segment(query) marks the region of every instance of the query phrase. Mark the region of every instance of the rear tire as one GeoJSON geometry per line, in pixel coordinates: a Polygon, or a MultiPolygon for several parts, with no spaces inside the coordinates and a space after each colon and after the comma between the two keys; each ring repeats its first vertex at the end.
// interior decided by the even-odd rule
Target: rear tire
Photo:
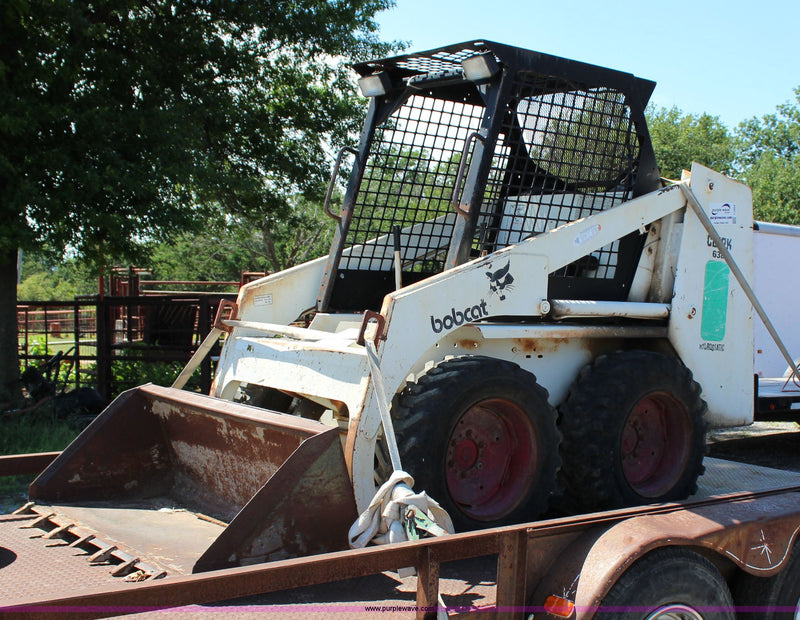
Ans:
{"type": "Polygon", "coordinates": [[[781,619],[787,619],[800,617],[800,549],[796,544],[785,567],[775,576],[767,578],[754,576],[746,573],[741,573],[734,586],[734,591],[737,607],[743,608],[738,617],[745,620],[754,619],[774,620],[781,619]]]}
{"type": "Polygon", "coordinates": [[[653,551],[638,560],[619,578],[601,604],[598,617],[610,620],[697,620],[731,620],[735,617],[732,598],[727,584],[715,566],[706,558],[690,550],[665,547],[653,551]]]}
{"type": "Polygon", "coordinates": [[[431,369],[416,382],[408,385],[398,397],[392,412],[403,467],[414,477],[416,489],[426,491],[450,513],[457,530],[469,530],[535,519],[546,510],[550,496],[555,492],[559,462],[558,450],[559,434],[556,425],[556,412],[547,400],[547,391],[536,382],[536,378],[513,363],[486,357],[474,356],[448,360],[431,369]]]}
{"type": "Polygon", "coordinates": [[[708,408],[700,396],[700,387],[692,378],[691,372],[677,359],[649,351],[623,351],[599,357],[583,369],[560,408],[559,427],[562,433],[562,479],[566,492],[562,508],[569,512],[584,512],[610,509],[646,503],[655,503],[682,499],[697,491],[697,479],[703,472],[702,460],[706,450],[704,414],[708,408]]]}

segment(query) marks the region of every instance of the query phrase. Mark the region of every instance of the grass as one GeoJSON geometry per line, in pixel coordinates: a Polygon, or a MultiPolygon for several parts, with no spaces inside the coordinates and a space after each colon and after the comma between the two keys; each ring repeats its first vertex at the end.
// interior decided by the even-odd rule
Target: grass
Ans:
{"type": "Polygon", "coordinates": [[[73,419],[58,419],[49,411],[50,407],[44,405],[37,410],[22,414],[5,417],[0,422],[0,454],[17,454],[37,452],[60,451],[74,439],[80,431],[80,423],[73,419]]]}
{"type": "MultiPolygon", "coordinates": [[[[75,341],[73,337],[54,338],[52,335],[48,337],[45,348],[45,341],[43,335],[36,335],[29,339],[26,350],[30,354],[35,354],[51,356],[59,352],[65,353],[74,347],[75,341]]],[[[97,346],[96,339],[86,339],[80,341],[80,353],[82,357],[89,357],[96,356],[97,352],[97,346]]],[[[19,346],[21,351],[26,348],[24,338],[20,336],[19,341],[19,346]]]]}
{"type": "MultiPolygon", "coordinates": [[[[49,401],[36,410],[4,417],[0,413],[0,455],[61,451],[77,436],[87,422],[86,415],[55,416],[54,401],[49,401]]],[[[161,385],[170,385],[183,367],[183,362],[148,361],[135,359],[131,360],[115,360],[110,368],[114,387],[119,390],[149,382],[161,385]]],[[[16,508],[26,500],[28,487],[34,476],[0,477],[0,514],[16,508]]],[[[28,349],[31,354],[50,355],[69,349],[75,342],[71,339],[48,337],[46,348],[43,339],[37,341],[28,349]]],[[[63,364],[57,390],[65,383],[68,391],[74,383],[74,372],[66,376],[68,364],[63,364]]],[[[94,362],[83,361],[81,372],[82,383],[93,376],[89,372],[94,366],[94,362]]],[[[199,371],[193,377],[185,389],[199,389],[199,371]]],[[[31,361],[31,366],[39,366],[42,362],[31,361]]],[[[82,355],[88,355],[83,344],[81,350],[82,355]]]]}
{"type": "MultiPolygon", "coordinates": [[[[54,353],[58,350],[66,351],[75,344],[74,334],[55,336],[51,334],[37,333],[29,333],[28,346],[32,348],[37,346],[43,349],[46,337],[48,349],[54,353]]],[[[90,334],[80,340],[81,348],[92,346],[96,345],[96,335],[90,334]]],[[[18,338],[19,344],[22,347],[25,343],[24,335],[20,334],[18,338]]]]}
{"type": "MultiPolygon", "coordinates": [[[[0,418],[0,455],[58,451],[62,450],[81,432],[84,422],[79,418],[67,418],[63,419],[55,417],[50,406],[46,404],[36,410],[22,414],[0,418]]],[[[27,487],[35,476],[8,476],[0,478],[0,513],[12,510],[24,502],[27,496],[27,487]]]]}

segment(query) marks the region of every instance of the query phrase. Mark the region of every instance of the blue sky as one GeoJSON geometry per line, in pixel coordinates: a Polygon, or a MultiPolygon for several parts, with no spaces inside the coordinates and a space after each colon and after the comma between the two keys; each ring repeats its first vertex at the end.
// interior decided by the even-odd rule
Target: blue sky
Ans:
{"type": "Polygon", "coordinates": [[[800,86],[800,3],[796,0],[766,0],[746,2],[739,0],[706,0],[662,2],[623,0],[483,0],[396,0],[396,7],[377,16],[383,39],[409,41],[408,51],[420,51],[463,41],[484,38],[633,73],[658,82],[651,101],[660,106],[677,106],[685,112],[696,114],[706,112],[717,117],[732,130],[744,119],[774,112],[776,105],[795,99],[793,89],[800,86]]]}

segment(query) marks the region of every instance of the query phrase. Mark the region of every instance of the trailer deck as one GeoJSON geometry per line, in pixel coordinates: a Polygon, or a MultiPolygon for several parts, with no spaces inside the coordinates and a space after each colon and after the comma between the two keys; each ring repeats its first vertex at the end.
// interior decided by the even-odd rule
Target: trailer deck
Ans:
{"type": "MultiPolygon", "coordinates": [[[[80,524],[80,512],[65,506],[27,506],[24,514],[0,515],[0,605],[40,610],[43,617],[56,610],[79,607],[82,616],[91,617],[142,612],[172,606],[181,618],[271,610],[300,617],[312,612],[351,614],[372,607],[404,616],[424,614],[424,607],[437,607],[439,594],[451,611],[484,610],[513,603],[534,569],[520,569],[543,549],[522,542],[575,531],[636,516],[671,512],[689,507],[694,512],[725,509],[717,498],[729,494],[730,502],[746,503],[775,491],[778,504],[796,502],[800,488],[800,473],[708,458],[698,493],[685,502],[558,519],[395,545],[340,552],[191,575],[186,568],[192,563],[159,555],[159,541],[152,537],[127,538],[130,513],[109,512],[104,532],[105,539],[91,539],[93,530],[80,524]],[[399,577],[393,572],[405,566],[416,566],[420,576],[399,577]],[[60,538],[68,530],[86,536],[87,540],[60,538]],[[150,579],[143,579],[148,570],[155,570],[150,579]],[[318,585],[337,581],[336,587],[318,585]],[[64,529],[64,519],[74,525],[64,529]]],[[[145,512],[144,521],[173,521],[172,535],[181,530],[187,541],[218,525],[188,512],[157,509],[145,512]]],[[[131,526],[141,532],[141,523],[131,526]]]]}

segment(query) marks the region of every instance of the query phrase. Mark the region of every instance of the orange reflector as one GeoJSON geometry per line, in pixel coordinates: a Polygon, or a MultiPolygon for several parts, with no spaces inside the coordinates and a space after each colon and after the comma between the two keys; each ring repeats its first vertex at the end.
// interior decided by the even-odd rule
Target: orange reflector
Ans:
{"type": "Polygon", "coordinates": [[[545,611],[553,615],[565,618],[570,618],[573,614],[575,605],[572,601],[553,595],[547,597],[544,603],[544,607],[545,611]]]}

